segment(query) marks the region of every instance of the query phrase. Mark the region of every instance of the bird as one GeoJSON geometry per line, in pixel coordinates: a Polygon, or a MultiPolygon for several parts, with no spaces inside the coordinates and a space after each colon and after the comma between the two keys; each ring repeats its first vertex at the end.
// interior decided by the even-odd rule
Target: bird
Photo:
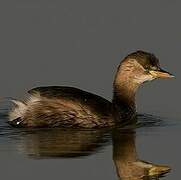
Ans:
{"type": "Polygon", "coordinates": [[[137,116],[135,99],[136,93],[141,85],[145,82],[160,78],[173,78],[174,76],[170,73],[162,69],[160,65],[159,60],[154,54],[142,50],[138,50],[129,54],[122,60],[117,69],[113,83],[113,93],[112,102],[104,98],[94,94],[74,87],[58,86],[37,87],[28,91],[29,95],[23,100],[12,100],[14,104],[13,108],[9,111],[9,124],[15,127],[33,128],[54,127],[77,128],[102,128],[120,126],[120,125],[129,124],[135,120],[136,114],[137,116]]]}

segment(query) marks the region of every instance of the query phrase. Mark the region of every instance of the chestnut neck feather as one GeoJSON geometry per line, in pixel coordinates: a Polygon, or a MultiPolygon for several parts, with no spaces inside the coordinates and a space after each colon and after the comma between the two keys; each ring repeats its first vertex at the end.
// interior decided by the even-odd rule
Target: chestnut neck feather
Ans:
{"type": "Polygon", "coordinates": [[[118,84],[116,84],[114,85],[114,89],[113,104],[114,102],[117,103],[123,103],[125,105],[129,106],[131,109],[131,107],[134,108],[135,104],[135,97],[137,89],[137,86],[136,86],[132,84],[130,83],[132,82],[122,82],[118,84]]]}
{"type": "Polygon", "coordinates": [[[118,111],[121,118],[125,118],[129,116],[127,115],[131,115],[135,113],[136,111],[135,98],[137,87],[129,82],[122,82],[118,84],[115,84],[114,86],[113,103],[114,110],[118,111]]]}
{"type": "Polygon", "coordinates": [[[137,90],[140,84],[134,81],[133,75],[130,72],[126,71],[119,71],[119,68],[114,81],[114,91],[112,103],[113,103],[113,109],[119,117],[119,118],[124,119],[128,119],[134,115],[135,115],[136,111],[135,98],[137,90]]]}

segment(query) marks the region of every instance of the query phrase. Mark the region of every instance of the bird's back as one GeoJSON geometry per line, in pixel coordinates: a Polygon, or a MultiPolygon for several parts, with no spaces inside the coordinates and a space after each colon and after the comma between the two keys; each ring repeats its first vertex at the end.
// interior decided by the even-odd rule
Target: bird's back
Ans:
{"type": "Polygon", "coordinates": [[[56,126],[67,127],[85,127],[89,128],[96,127],[103,127],[110,126],[113,122],[111,116],[111,102],[101,97],[85,91],[75,88],[71,87],[52,86],[48,87],[41,87],[35,88],[29,91],[30,95],[30,99],[26,102],[26,110],[25,110],[20,124],[24,126],[37,127],[47,126],[48,127],[56,126]]]}

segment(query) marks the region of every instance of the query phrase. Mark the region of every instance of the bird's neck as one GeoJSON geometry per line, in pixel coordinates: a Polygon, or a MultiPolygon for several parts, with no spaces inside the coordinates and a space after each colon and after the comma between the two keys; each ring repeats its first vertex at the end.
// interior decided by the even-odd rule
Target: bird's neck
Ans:
{"type": "Polygon", "coordinates": [[[128,83],[130,82],[121,82],[123,83],[115,84],[114,87],[113,102],[118,103],[122,103],[126,105],[131,107],[135,107],[135,99],[137,88],[137,87],[133,86],[135,85],[128,83]]]}
{"type": "Polygon", "coordinates": [[[114,113],[117,117],[118,120],[122,122],[124,121],[128,121],[128,119],[130,119],[134,116],[135,118],[136,110],[135,98],[138,87],[139,87],[137,83],[135,83],[128,79],[122,78],[124,79],[115,80],[114,83],[114,91],[112,103],[113,103],[113,111],[116,113],[114,113]]]}

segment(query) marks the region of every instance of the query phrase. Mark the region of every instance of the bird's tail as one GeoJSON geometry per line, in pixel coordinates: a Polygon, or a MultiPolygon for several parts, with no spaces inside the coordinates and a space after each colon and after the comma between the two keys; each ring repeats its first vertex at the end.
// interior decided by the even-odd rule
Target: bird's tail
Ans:
{"type": "Polygon", "coordinates": [[[9,113],[9,122],[11,122],[15,120],[20,119],[23,117],[25,112],[26,112],[27,108],[27,106],[25,102],[13,99],[9,99],[11,100],[12,103],[13,101],[14,106],[10,112],[9,113]]]}

